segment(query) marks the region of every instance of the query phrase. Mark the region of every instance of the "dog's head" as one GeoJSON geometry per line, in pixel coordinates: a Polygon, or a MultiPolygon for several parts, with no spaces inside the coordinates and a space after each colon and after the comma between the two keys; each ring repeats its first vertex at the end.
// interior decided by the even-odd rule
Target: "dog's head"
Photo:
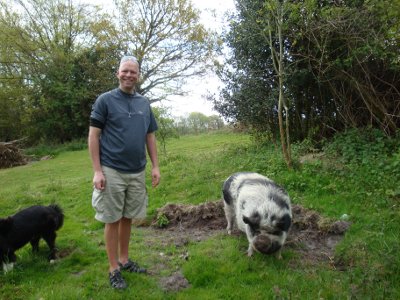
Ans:
{"type": "Polygon", "coordinates": [[[5,235],[11,230],[13,223],[13,219],[10,217],[6,217],[8,218],[0,219],[0,235],[5,235]]]}

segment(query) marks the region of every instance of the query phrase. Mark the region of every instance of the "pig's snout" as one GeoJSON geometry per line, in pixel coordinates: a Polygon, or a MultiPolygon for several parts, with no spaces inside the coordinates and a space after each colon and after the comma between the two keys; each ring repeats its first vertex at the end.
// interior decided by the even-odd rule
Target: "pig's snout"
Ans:
{"type": "Polygon", "coordinates": [[[261,234],[258,234],[254,239],[252,245],[253,243],[253,248],[257,251],[264,254],[272,254],[276,252],[280,249],[282,245],[279,242],[271,240],[269,236],[261,234]]]}

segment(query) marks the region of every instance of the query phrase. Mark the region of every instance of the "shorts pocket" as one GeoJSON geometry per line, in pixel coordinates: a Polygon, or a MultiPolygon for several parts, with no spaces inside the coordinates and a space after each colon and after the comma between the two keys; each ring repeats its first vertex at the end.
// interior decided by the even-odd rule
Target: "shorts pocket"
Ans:
{"type": "Polygon", "coordinates": [[[101,190],[94,188],[92,196],[92,206],[96,211],[98,213],[103,213],[104,211],[104,206],[103,197],[104,193],[101,190]]]}

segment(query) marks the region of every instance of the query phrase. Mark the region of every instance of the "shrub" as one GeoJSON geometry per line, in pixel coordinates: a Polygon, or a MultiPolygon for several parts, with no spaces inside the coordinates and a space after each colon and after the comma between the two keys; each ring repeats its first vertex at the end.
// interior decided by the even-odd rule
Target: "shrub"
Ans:
{"type": "Polygon", "coordinates": [[[391,138],[384,135],[383,132],[377,129],[365,128],[363,129],[352,129],[336,135],[333,141],[325,146],[324,150],[328,154],[338,158],[345,163],[367,163],[373,160],[380,159],[385,159],[390,157],[396,152],[400,145],[400,138],[391,138]]]}

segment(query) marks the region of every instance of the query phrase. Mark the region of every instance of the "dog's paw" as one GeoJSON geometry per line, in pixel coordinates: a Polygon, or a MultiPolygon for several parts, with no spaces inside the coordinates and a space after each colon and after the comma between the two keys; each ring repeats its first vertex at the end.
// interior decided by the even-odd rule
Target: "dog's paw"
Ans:
{"type": "Polygon", "coordinates": [[[4,273],[6,273],[13,270],[14,266],[14,263],[3,263],[3,269],[4,273]]]}

